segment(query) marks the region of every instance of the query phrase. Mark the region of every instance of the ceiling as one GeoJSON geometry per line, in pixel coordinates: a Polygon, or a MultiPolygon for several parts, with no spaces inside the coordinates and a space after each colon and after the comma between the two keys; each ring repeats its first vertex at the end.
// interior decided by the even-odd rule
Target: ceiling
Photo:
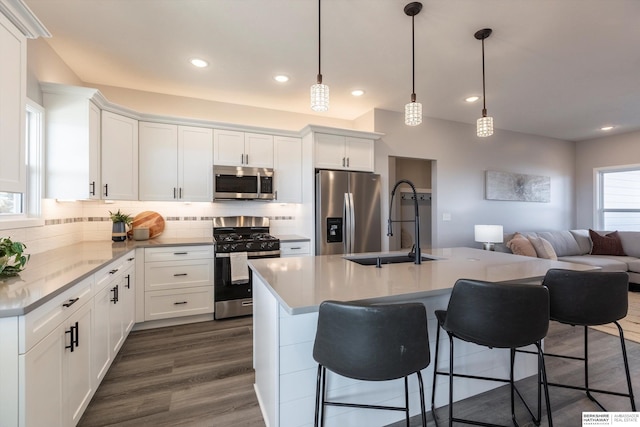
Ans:
{"type": "MultiPolygon", "coordinates": [[[[318,66],[317,0],[23,0],[54,36],[47,41],[83,82],[119,87],[352,120],[375,108],[402,112],[411,95],[411,18],[404,13],[405,0],[324,0],[322,4],[322,75],[331,92],[330,111],[314,114],[309,107],[309,86],[315,83],[318,66]],[[195,56],[209,61],[209,67],[197,70],[188,61],[195,56]],[[280,72],[291,77],[287,84],[276,83],[272,77],[280,72]],[[364,89],[366,93],[358,99],[349,93],[354,89],[364,89]]],[[[416,92],[425,116],[473,124],[481,114],[482,100],[471,105],[463,100],[470,95],[482,95],[481,42],[473,38],[476,31],[489,26],[494,32],[485,42],[487,110],[498,128],[575,141],[640,129],[640,0],[423,0],[423,11],[415,17],[416,92]],[[606,134],[599,128],[606,125],[616,126],[606,134]]]]}

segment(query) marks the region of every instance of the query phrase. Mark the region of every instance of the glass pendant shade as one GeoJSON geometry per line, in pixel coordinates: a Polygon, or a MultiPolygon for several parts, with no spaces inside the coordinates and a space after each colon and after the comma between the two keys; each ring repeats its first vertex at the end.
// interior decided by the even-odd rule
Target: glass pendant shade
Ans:
{"type": "Polygon", "coordinates": [[[414,101],[406,104],[405,107],[405,124],[409,126],[416,126],[422,123],[422,104],[414,101]]]}
{"type": "Polygon", "coordinates": [[[311,110],[318,112],[323,112],[328,111],[329,107],[329,87],[321,83],[318,83],[311,86],[310,92],[311,98],[311,110]]]}
{"type": "Polygon", "coordinates": [[[477,120],[477,137],[487,137],[493,135],[493,117],[489,116],[483,116],[477,120]]]}

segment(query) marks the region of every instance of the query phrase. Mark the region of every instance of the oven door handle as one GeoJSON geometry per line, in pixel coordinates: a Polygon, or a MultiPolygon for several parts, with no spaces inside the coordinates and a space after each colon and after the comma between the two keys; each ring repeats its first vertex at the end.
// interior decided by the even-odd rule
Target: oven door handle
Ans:
{"type": "MultiPolygon", "coordinates": [[[[281,250],[273,250],[269,251],[253,252],[248,252],[248,259],[262,258],[267,257],[279,257],[281,252],[279,251],[281,250]]],[[[230,257],[230,253],[216,253],[215,256],[217,258],[228,258],[230,257]]]]}

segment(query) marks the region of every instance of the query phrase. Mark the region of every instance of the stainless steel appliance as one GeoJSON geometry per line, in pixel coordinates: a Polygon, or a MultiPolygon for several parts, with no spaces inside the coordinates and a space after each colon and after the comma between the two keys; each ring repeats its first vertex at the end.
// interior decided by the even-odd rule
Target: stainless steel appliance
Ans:
{"type": "Polygon", "coordinates": [[[380,176],[372,173],[325,170],[318,170],[316,174],[316,255],[369,252],[381,251],[380,176]]]}
{"type": "Polygon", "coordinates": [[[216,217],[213,221],[214,251],[215,255],[214,294],[214,301],[215,305],[214,318],[219,319],[252,314],[252,281],[251,272],[246,264],[246,260],[258,258],[272,258],[280,256],[280,240],[269,234],[269,219],[265,217],[237,216],[230,217],[216,217]]]}
{"type": "Polygon", "coordinates": [[[273,169],[269,168],[237,167],[231,166],[213,166],[213,178],[214,200],[230,200],[234,199],[247,200],[272,200],[276,197],[273,185],[273,177],[274,173],[273,169]]]}

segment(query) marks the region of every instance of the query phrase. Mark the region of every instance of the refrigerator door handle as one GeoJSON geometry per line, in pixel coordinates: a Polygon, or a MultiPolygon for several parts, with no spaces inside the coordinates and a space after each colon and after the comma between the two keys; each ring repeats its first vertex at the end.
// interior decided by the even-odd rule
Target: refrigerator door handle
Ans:
{"type": "Polygon", "coordinates": [[[350,245],[349,249],[349,253],[353,253],[355,249],[355,234],[356,228],[355,213],[355,207],[353,197],[353,193],[348,193],[350,202],[350,213],[351,219],[350,217],[349,239],[350,245]]]}
{"type": "Polygon", "coordinates": [[[351,245],[350,236],[351,238],[350,229],[351,231],[351,226],[350,222],[351,218],[350,211],[351,213],[350,199],[349,197],[350,193],[344,193],[344,206],[343,210],[344,226],[343,234],[344,238],[343,247],[343,253],[350,253],[351,245]]]}

